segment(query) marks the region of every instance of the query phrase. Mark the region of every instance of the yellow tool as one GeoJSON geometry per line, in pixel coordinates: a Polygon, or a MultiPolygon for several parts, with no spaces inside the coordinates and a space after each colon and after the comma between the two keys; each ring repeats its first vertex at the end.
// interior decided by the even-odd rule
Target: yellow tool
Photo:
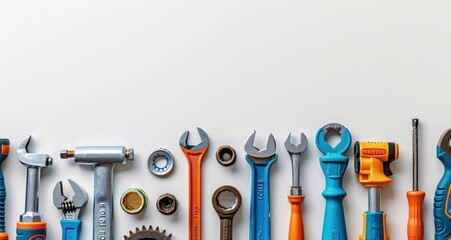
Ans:
{"type": "Polygon", "coordinates": [[[380,211],[380,191],[382,187],[391,182],[391,178],[387,177],[392,175],[389,164],[398,158],[399,149],[398,144],[391,142],[361,142],[357,141],[354,148],[355,154],[355,169],[356,173],[359,173],[359,182],[363,184],[368,190],[368,200],[369,210],[364,215],[363,232],[359,238],[361,240],[388,240],[390,239],[387,233],[386,222],[386,214],[382,211],[380,211]]]}

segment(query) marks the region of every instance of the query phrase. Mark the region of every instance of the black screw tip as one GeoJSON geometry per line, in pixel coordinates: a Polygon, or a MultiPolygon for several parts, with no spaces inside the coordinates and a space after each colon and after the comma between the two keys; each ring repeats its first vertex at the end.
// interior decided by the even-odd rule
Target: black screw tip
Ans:
{"type": "Polygon", "coordinates": [[[414,118],[413,120],[412,118],[412,127],[417,128],[418,127],[419,119],[418,118],[414,118]]]}

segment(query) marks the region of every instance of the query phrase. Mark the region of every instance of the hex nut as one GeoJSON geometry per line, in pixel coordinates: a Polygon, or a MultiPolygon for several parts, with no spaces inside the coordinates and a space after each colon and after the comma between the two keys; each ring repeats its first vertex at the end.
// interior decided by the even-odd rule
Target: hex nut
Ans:
{"type": "Polygon", "coordinates": [[[167,193],[162,195],[157,199],[156,206],[160,213],[161,213],[165,215],[170,215],[174,213],[177,209],[177,200],[174,195],[167,193]]]}

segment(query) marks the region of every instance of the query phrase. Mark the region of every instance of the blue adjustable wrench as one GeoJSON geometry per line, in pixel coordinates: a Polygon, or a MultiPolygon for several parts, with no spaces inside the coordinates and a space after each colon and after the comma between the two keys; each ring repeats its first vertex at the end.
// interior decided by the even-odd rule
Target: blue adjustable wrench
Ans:
{"type": "Polygon", "coordinates": [[[325,155],[320,158],[320,163],[326,178],[326,187],[322,194],[326,201],[325,217],[324,218],[322,236],[322,240],[347,240],[347,236],[344,212],[343,207],[343,200],[346,195],[346,193],[342,186],[342,180],[349,161],[348,157],[342,155],[349,149],[351,142],[351,135],[347,128],[337,123],[332,123],[326,125],[318,130],[315,141],[318,148],[325,155]],[[326,140],[326,136],[331,133],[335,133],[340,135],[341,139],[339,143],[334,147],[329,145],[326,140]]]}
{"type": "Polygon", "coordinates": [[[434,213],[435,235],[435,240],[446,240],[451,239],[451,197],[451,148],[450,144],[451,136],[451,129],[449,129],[443,133],[439,140],[437,148],[437,158],[443,163],[444,167],[444,174],[441,179],[437,186],[435,193],[434,200],[434,213]]]}
{"type": "Polygon", "coordinates": [[[276,143],[272,134],[269,135],[266,149],[260,150],[253,145],[256,133],[254,130],[246,141],[245,148],[247,155],[245,157],[251,168],[252,173],[251,184],[250,224],[249,240],[271,240],[270,227],[270,188],[269,175],[271,166],[277,161],[278,157],[275,153],[276,147],[276,143]]]}

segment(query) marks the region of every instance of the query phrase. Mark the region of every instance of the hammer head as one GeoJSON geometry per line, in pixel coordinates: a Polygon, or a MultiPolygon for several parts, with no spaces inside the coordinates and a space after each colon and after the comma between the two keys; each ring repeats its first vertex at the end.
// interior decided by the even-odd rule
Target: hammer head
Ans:
{"type": "Polygon", "coordinates": [[[134,156],[134,152],[133,148],[127,149],[123,146],[89,146],[87,147],[76,147],[75,150],[62,150],[60,155],[62,159],[69,158],[74,158],[74,162],[84,165],[96,165],[101,164],[122,165],[126,165],[126,160],[133,160],[134,156]]]}
{"type": "Polygon", "coordinates": [[[30,135],[22,141],[19,145],[17,149],[18,158],[21,163],[27,166],[33,167],[44,168],[53,164],[53,160],[48,154],[32,153],[28,153],[27,147],[31,139],[31,135],[30,135]]]}

